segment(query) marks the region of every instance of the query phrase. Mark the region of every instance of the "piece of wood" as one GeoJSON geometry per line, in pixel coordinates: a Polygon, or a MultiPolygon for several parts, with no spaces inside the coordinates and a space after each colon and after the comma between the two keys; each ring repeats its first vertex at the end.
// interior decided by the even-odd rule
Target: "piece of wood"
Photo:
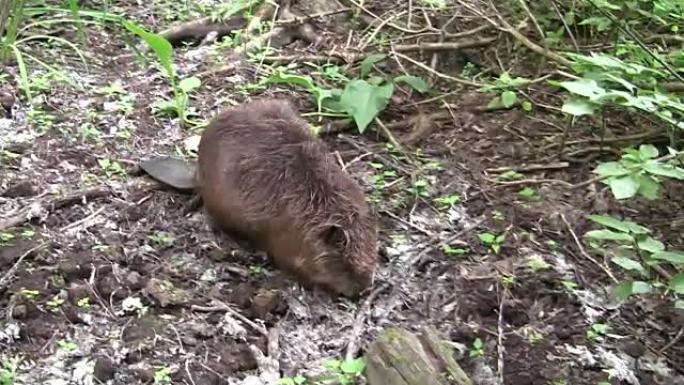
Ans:
{"type": "Polygon", "coordinates": [[[369,385],[472,385],[472,381],[455,360],[450,347],[443,342],[434,328],[430,327],[423,327],[418,335],[404,329],[396,327],[390,327],[381,332],[377,340],[368,348],[367,357],[366,377],[369,385]]]}

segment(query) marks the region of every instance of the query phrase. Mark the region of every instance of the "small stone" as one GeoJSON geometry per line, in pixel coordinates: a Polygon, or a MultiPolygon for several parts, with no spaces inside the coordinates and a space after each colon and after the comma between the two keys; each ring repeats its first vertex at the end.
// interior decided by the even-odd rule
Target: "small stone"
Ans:
{"type": "Polygon", "coordinates": [[[37,193],[35,186],[29,181],[21,181],[15,184],[14,184],[9,187],[3,192],[2,196],[7,198],[30,197],[35,196],[37,193]]]}
{"type": "Polygon", "coordinates": [[[98,357],[95,362],[93,375],[97,380],[102,382],[106,382],[114,378],[114,375],[116,371],[116,367],[113,361],[107,358],[103,357],[98,357]]]}
{"type": "Polygon", "coordinates": [[[13,319],[24,319],[27,315],[28,311],[27,306],[23,304],[20,304],[13,307],[11,315],[13,319]]]}
{"type": "Polygon", "coordinates": [[[275,290],[259,289],[253,299],[251,308],[252,316],[259,319],[265,320],[270,313],[278,308],[281,302],[281,297],[279,291],[275,290]]]}
{"type": "Polygon", "coordinates": [[[166,307],[170,305],[180,305],[188,303],[191,297],[189,292],[175,287],[170,281],[153,278],[149,280],[144,290],[145,293],[157,301],[161,307],[166,307]]]}
{"type": "Polygon", "coordinates": [[[131,290],[136,291],[142,289],[144,286],[144,282],[143,278],[138,272],[134,271],[133,271],[126,275],[126,282],[128,286],[131,290]]]}

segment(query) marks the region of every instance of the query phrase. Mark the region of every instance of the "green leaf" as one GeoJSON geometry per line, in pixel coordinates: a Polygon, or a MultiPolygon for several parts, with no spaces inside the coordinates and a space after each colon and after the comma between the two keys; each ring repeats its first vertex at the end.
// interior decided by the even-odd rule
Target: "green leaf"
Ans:
{"type": "Polygon", "coordinates": [[[357,79],[349,82],[345,88],[341,97],[340,102],[345,109],[345,111],[353,117],[355,121],[360,133],[364,132],[366,128],[373,120],[388,104],[394,89],[392,82],[381,86],[374,86],[363,80],[357,79]]]}
{"type": "Polygon", "coordinates": [[[640,262],[625,257],[621,257],[617,256],[612,258],[611,261],[626,270],[631,271],[636,271],[645,276],[647,276],[647,272],[640,262]]]}
{"type": "Polygon", "coordinates": [[[426,81],[419,77],[410,75],[403,75],[397,77],[394,79],[395,83],[405,83],[409,85],[418,92],[423,93],[427,92],[430,88],[429,84],[426,81]]]}
{"type": "Polygon", "coordinates": [[[386,54],[371,54],[366,57],[360,64],[360,74],[361,78],[365,78],[368,74],[372,68],[374,64],[378,63],[386,58],[386,54]]]}
{"type": "Polygon", "coordinates": [[[600,87],[596,81],[592,79],[588,79],[584,78],[579,80],[574,81],[570,81],[560,82],[559,85],[567,90],[571,93],[589,98],[597,97],[605,93],[606,91],[604,88],[600,87]]]}
{"type": "Polygon", "coordinates": [[[633,242],[633,238],[630,234],[616,232],[609,230],[592,230],[585,233],[584,237],[595,240],[609,240],[614,241],[633,242]]]}
{"type": "Polygon", "coordinates": [[[619,200],[631,198],[636,194],[639,189],[639,185],[635,179],[631,176],[626,176],[622,177],[612,178],[607,181],[615,198],[619,200]]]}
{"type": "Polygon", "coordinates": [[[490,244],[494,243],[496,237],[494,234],[488,233],[480,233],[482,234],[478,234],[478,239],[479,237],[480,241],[486,244],[490,244]]]}
{"type": "Polygon", "coordinates": [[[649,236],[645,239],[641,241],[637,242],[638,247],[642,250],[646,251],[650,253],[656,253],[661,252],[665,250],[665,245],[661,242],[649,236]]]}
{"type": "Polygon", "coordinates": [[[340,368],[342,372],[349,374],[354,374],[361,373],[364,369],[366,365],[366,360],[362,357],[354,359],[345,361],[341,364],[340,368]]]}
{"type": "Polygon", "coordinates": [[[194,76],[191,76],[180,81],[178,85],[180,89],[187,93],[194,89],[199,87],[201,85],[201,81],[198,77],[194,76]]]}
{"type": "Polygon", "coordinates": [[[605,162],[600,164],[595,168],[593,172],[603,177],[610,176],[620,176],[628,174],[630,172],[623,166],[617,162],[605,162]]]}
{"type": "Polygon", "coordinates": [[[602,225],[606,227],[612,228],[619,231],[627,233],[630,231],[630,226],[626,223],[616,218],[610,216],[600,215],[589,215],[588,219],[594,222],[602,225]]]}
{"type": "Polygon", "coordinates": [[[680,294],[684,294],[684,273],[680,273],[676,275],[670,280],[670,287],[675,293],[680,294]]]}
{"type": "Polygon", "coordinates": [[[651,255],[651,258],[665,261],[676,264],[684,264],[684,253],[677,251],[661,251],[651,255]]]}
{"type": "Polygon", "coordinates": [[[162,36],[147,31],[133,22],[127,20],[123,22],[125,28],[139,36],[153,49],[166,72],[168,77],[174,81],[174,72],[172,66],[172,58],[173,48],[169,41],[162,36]]]}
{"type": "Polygon", "coordinates": [[[684,169],[679,168],[669,164],[663,164],[655,161],[655,160],[651,160],[643,163],[643,169],[649,173],[660,176],[682,180],[684,180],[684,169]]]}
{"type": "Polygon", "coordinates": [[[595,104],[586,99],[578,98],[570,98],[564,102],[561,110],[565,113],[575,116],[592,115],[595,111],[597,107],[595,104]]]}
{"type": "Polygon", "coordinates": [[[499,108],[499,107],[503,106],[503,104],[500,96],[495,96],[486,106],[486,108],[491,109],[499,108]]]}
{"type": "Polygon", "coordinates": [[[501,99],[504,106],[504,107],[509,108],[515,104],[517,100],[517,96],[515,92],[513,91],[504,91],[501,95],[501,99]]]}
{"type": "Polygon", "coordinates": [[[528,112],[532,111],[532,109],[533,107],[531,102],[526,100],[521,105],[524,111],[528,112]]]}
{"type": "Polygon", "coordinates": [[[623,300],[634,294],[644,294],[652,292],[652,286],[648,282],[638,281],[626,281],[628,282],[623,282],[617,285],[612,291],[614,296],[621,300],[623,300]]]}
{"type": "Polygon", "coordinates": [[[658,198],[660,187],[659,183],[653,178],[647,175],[638,175],[635,179],[639,185],[638,193],[645,198],[649,200],[654,200],[658,198]]]}
{"type": "Polygon", "coordinates": [[[644,144],[639,147],[639,152],[642,159],[650,159],[655,158],[659,155],[659,151],[658,150],[655,146],[648,144],[644,144]]]}

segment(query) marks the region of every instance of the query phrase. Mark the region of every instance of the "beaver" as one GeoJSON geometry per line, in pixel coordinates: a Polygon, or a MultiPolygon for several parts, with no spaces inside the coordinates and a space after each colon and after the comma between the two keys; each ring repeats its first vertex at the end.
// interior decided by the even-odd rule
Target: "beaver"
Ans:
{"type": "Polygon", "coordinates": [[[179,189],[192,189],[197,192],[213,226],[233,237],[244,240],[267,253],[276,266],[310,287],[315,285],[344,296],[355,297],[372,285],[377,256],[377,221],[361,187],[339,166],[323,141],[314,135],[289,102],[281,99],[258,99],[222,111],[208,123],[201,136],[196,164],[172,158],[153,159],[141,163],[141,168],[155,179],[179,189]]]}

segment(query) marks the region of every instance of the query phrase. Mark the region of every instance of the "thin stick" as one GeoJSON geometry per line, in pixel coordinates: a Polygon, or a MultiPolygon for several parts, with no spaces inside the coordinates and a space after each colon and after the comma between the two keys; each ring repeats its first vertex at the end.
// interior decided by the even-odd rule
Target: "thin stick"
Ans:
{"type": "Polygon", "coordinates": [[[46,245],[46,242],[43,242],[38,245],[30,249],[23,253],[13,265],[3,276],[0,280],[0,289],[3,289],[11,277],[26,257],[38,249],[46,245]]]}
{"type": "Polygon", "coordinates": [[[563,214],[560,215],[560,216],[574,240],[582,255],[601,269],[607,274],[614,283],[617,283],[618,281],[616,278],[608,268],[589,255],[585,250],[577,236],[572,228],[572,227],[563,214]]]}

